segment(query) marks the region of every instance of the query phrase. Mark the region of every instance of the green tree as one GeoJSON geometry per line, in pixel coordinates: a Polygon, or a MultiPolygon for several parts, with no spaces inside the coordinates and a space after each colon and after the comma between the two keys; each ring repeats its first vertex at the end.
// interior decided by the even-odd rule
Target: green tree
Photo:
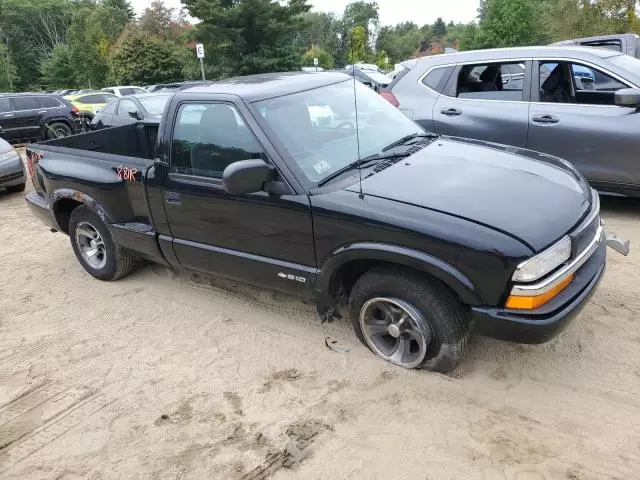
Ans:
{"type": "Polygon", "coordinates": [[[118,84],[135,84],[160,83],[173,81],[182,77],[183,63],[180,51],[174,42],[152,35],[135,25],[129,25],[122,34],[114,47],[110,56],[109,81],[118,84]]]}
{"type": "Polygon", "coordinates": [[[420,48],[420,44],[424,36],[422,30],[415,24],[411,22],[405,22],[394,26],[386,26],[381,28],[377,38],[376,47],[376,51],[384,50],[390,59],[391,63],[408,59],[414,52],[420,48]]]}
{"type": "Polygon", "coordinates": [[[67,29],[72,15],[73,5],[70,0],[0,0],[0,42],[5,44],[10,53],[11,63],[20,67],[17,71],[14,86],[15,91],[39,88],[40,75],[40,63],[57,43],[64,43],[67,29]]]}
{"type": "Polygon", "coordinates": [[[432,32],[432,38],[436,39],[440,39],[444,37],[447,33],[447,27],[445,23],[441,17],[438,17],[433,25],[431,30],[432,32]]]}
{"type": "Polygon", "coordinates": [[[387,53],[383,50],[379,50],[376,55],[375,61],[374,63],[383,70],[389,70],[390,64],[384,60],[388,60],[388,58],[387,53]]]}
{"type": "Polygon", "coordinates": [[[106,7],[112,7],[121,10],[125,12],[128,20],[133,20],[135,17],[135,13],[133,8],[129,0],[103,0],[102,5],[106,7]]]}
{"type": "Polygon", "coordinates": [[[170,36],[171,32],[173,9],[167,8],[165,5],[163,0],[154,0],[149,8],[146,8],[140,17],[139,22],[140,27],[151,34],[166,38],[170,36]]]}
{"type": "Polygon", "coordinates": [[[340,48],[340,42],[341,22],[336,19],[334,14],[323,12],[308,12],[301,15],[305,23],[303,29],[299,32],[297,40],[301,49],[305,50],[309,48],[313,45],[317,45],[324,50],[334,59],[338,56],[340,48]]]}
{"type": "Polygon", "coordinates": [[[539,17],[539,4],[528,0],[486,0],[486,14],[480,25],[480,30],[476,38],[477,46],[481,48],[502,47],[509,47],[535,44],[543,40],[541,35],[542,27],[539,17]]]}
{"type": "Polygon", "coordinates": [[[361,25],[357,25],[351,30],[349,49],[347,58],[349,63],[353,64],[364,61],[366,57],[366,31],[361,25]]]}
{"type": "Polygon", "coordinates": [[[196,37],[204,43],[209,57],[216,60],[205,62],[210,76],[218,77],[297,69],[300,63],[300,46],[295,44],[295,40],[304,26],[302,14],[309,11],[310,7],[305,0],[289,0],[287,4],[283,4],[269,0],[182,0],[190,15],[201,20],[196,26],[196,37]]]}
{"type": "Polygon", "coordinates": [[[104,86],[108,76],[108,61],[111,48],[129,20],[124,10],[110,6],[99,5],[97,6],[86,6],[76,10],[73,16],[67,35],[67,42],[69,46],[71,62],[76,72],[82,72],[81,83],[95,88],[104,86]]]}
{"type": "Polygon", "coordinates": [[[332,56],[327,52],[321,48],[313,44],[302,56],[302,62],[303,66],[314,66],[314,58],[318,58],[319,66],[325,69],[329,69],[333,68],[334,64],[334,60],[332,56]]]}
{"type": "Polygon", "coordinates": [[[351,3],[346,6],[342,19],[342,38],[345,46],[349,45],[348,40],[353,31],[354,27],[359,26],[363,28],[365,33],[365,43],[364,41],[365,52],[371,52],[371,48],[379,25],[379,7],[375,1],[366,1],[360,0],[351,3]]]}
{"type": "Polygon", "coordinates": [[[477,11],[477,18],[481,21],[483,21],[486,16],[487,6],[487,0],[479,0],[479,5],[477,11]]]}
{"type": "Polygon", "coordinates": [[[9,53],[7,46],[3,43],[0,42],[0,91],[14,91],[14,87],[15,83],[18,78],[17,69],[9,53]]]}
{"type": "Polygon", "coordinates": [[[71,62],[71,55],[69,47],[65,44],[57,44],[47,57],[41,62],[42,83],[45,87],[51,89],[76,87],[78,75],[71,62]]]}

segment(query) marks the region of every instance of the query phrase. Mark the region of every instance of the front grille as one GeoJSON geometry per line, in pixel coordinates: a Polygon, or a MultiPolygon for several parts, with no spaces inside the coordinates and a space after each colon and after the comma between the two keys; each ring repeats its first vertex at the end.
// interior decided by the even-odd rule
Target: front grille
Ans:
{"type": "Polygon", "coordinates": [[[2,183],[9,182],[15,180],[21,179],[23,176],[23,172],[17,172],[11,174],[0,177],[0,184],[2,183]]]}

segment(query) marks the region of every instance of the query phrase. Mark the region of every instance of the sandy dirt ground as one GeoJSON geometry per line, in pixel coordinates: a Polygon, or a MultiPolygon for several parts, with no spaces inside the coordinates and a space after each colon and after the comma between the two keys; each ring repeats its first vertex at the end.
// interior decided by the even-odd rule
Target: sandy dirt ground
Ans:
{"type": "Polygon", "coordinates": [[[610,252],[607,274],[591,304],[563,334],[544,346],[521,346],[475,337],[465,363],[451,375],[402,370],[381,361],[359,344],[346,321],[320,325],[311,306],[293,298],[231,283],[177,275],[162,267],[148,266],[113,284],[94,280],[78,265],[66,235],[52,234],[27,210],[22,194],[0,194],[0,478],[39,479],[358,479],[598,480],[640,478],[640,202],[626,200],[602,201],[607,227],[632,241],[632,254],[626,258],[610,252]],[[328,349],[324,341],[328,335],[350,350],[340,353],[328,349]]]}

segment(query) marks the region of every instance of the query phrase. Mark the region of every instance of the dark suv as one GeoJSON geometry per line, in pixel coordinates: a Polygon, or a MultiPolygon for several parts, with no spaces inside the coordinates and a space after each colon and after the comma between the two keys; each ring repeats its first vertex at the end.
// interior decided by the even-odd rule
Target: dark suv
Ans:
{"type": "Polygon", "coordinates": [[[24,141],[56,138],[74,134],[78,129],[78,118],[71,103],[57,95],[37,94],[26,94],[0,94],[0,136],[11,143],[15,143],[24,141]]]}

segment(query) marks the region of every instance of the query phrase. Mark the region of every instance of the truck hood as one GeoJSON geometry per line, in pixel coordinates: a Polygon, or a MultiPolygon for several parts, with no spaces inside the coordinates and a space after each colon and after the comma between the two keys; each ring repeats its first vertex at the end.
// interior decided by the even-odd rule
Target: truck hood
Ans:
{"type": "MultiPolygon", "coordinates": [[[[555,157],[523,149],[474,140],[446,137],[441,137],[426,148],[386,169],[371,175],[363,172],[362,190],[365,194],[435,210],[487,226],[516,238],[537,252],[553,243],[574,227],[589,210],[592,199],[591,190],[581,175],[566,162],[555,157]]],[[[358,184],[349,186],[348,190],[358,192],[358,184]]]]}

